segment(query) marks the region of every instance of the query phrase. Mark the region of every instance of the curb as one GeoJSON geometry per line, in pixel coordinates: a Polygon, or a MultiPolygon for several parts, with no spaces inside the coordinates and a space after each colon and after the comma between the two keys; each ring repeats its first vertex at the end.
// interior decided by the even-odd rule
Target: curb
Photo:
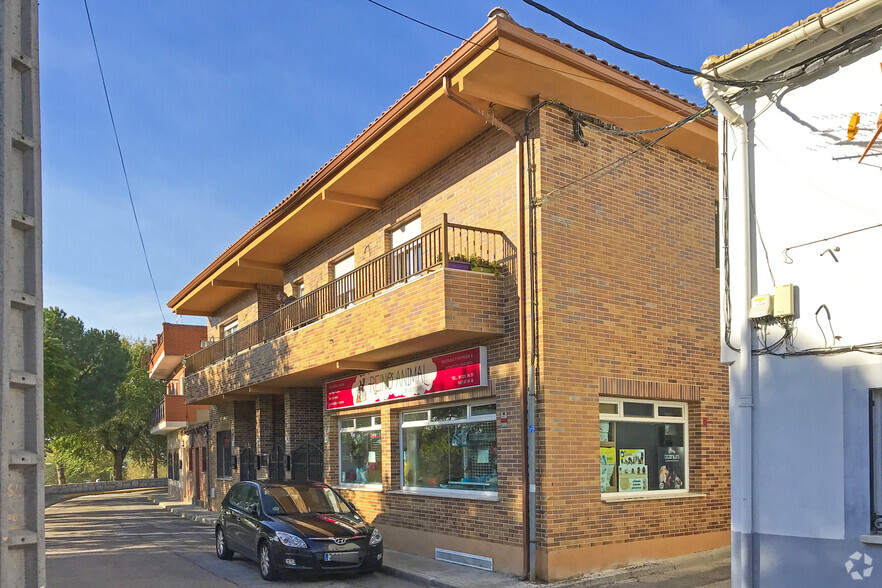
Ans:
{"type": "Polygon", "coordinates": [[[722,547],[675,558],[638,564],[606,572],[600,572],[587,576],[547,585],[557,588],[591,588],[604,587],[625,580],[645,578],[649,573],[667,572],[690,568],[699,565],[725,561],[729,559],[731,553],[729,547],[722,547]]]}
{"type": "Polygon", "coordinates": [[[458,588],[456,585],[450,584],[434,579],[427,578],[423,575],[399,568],[388,566],[385,561],[379,572],[385,575],[407,581],[416,584],[433,588],[458,588]]]}
{"type": "Polygon", "coordinates": [[[183,504],[176,504],[173,506],[169,503],[167,494],[162,496],[151,496],[145,497],[148,501],[160,506],[169,512],[176,515],[203,525],[210,526],[216,522],[217,518],[217,514],[195,506],[183,504]]]}

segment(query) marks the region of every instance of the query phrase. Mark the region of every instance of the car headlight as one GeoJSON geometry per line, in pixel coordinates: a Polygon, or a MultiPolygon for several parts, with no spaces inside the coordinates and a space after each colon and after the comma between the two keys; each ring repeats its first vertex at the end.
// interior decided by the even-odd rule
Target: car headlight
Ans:
{"type": "Polygon", "coordinates": [[[307,548],[306,542],[301,538],[293,534],[279,531],[276,531],[276,537],[284,546],[295,548],[307,548]]]}
{"type": "Polygon", "coordinates": [[[370,539],[369,544],[372,546],[379,544],[382,540],[382,536],[378,529],[374,529],[370,539]]]}

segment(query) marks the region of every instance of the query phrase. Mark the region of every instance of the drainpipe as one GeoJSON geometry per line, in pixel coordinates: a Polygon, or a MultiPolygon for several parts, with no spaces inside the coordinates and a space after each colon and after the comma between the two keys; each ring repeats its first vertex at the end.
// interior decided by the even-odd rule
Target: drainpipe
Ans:
{"type": "Polygon", "coordinates": [[[732,565],[732,585],[748,588],[753,584],[752,536],[753,532],[752,478],[753,472],[753,401],[752,342],[753,330],[747,315],[747,310],[753,293],[751,243],[752,237],[749,154],[749,131],[747,122],[720,96],[712,83],[702,78],[695,78],[695,85],[701,88],[705,98],[725,119],[724,124],[731,124],[737,135],[737,149],[740,160],[741,186],[734,199],[740,201],[742,236],[741,250],[743,257],[741,286],[735,293],[735,308],[740,309],[740,351],[736,366],[730,368],[730,394],[731,418],[730,431],[739,444],[732,448],[733,456],[737,456],[736,467],[732,472],[733,488],[737,485],[737,500],[731,505],[738,508],[737,524],[741,536],[737,555],[733,552],[732,565]]]}
{"type": "Polygon", "coordinates": [[[519,338],[519,379],[522,438],[521,451],[525,464],[522,474],[522,519],[524,528],[523,537],[523,575],[535,580],[535,547],[536,543],[535,526],[536,515],[535,504],[535,444],[534,437],[529,431],[535,424],[532,384],[528,386],[527,377],[526,329],[526,261],[524,163],[525,142],[520,134],[488,112],[482,110],[451,91],[449,78],[446,76],[442,78],[442,85],[446,97],[450,100],[484,119],[487,123],[508,134],[514,138],[517,156],[516,177],[517,225],[518,237],[517,260],[517,274],[519,338]]]}

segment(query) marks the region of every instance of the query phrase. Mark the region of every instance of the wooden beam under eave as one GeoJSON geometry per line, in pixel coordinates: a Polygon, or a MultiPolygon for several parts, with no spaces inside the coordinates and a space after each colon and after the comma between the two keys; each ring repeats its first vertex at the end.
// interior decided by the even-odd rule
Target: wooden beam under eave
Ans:
{"type": "Polygon", "coordinates": [[[255,283],[243,282],[228,280],[216,279],[211,282],[211,286],[231,288],[243,290],[256,290],[257,284],[255,283]]]}
{"type": "Polygon", "coordinates": [[[336,363],[337,369],[353,370],[372,371],[380,369],[383,367],[383,363],[349,360],[341,360],[336,363]]]}
{"type": "Polygon", "coordinates": [[[489,84],[482,83],[469,78],[464,78],[459,81],[458,86],[459,93],[482,100],[515,109],[525,111],[531,109],[533,105],[532,98],[520,95],[489,84]]]}
{"type": "Polygon", "coordinates": [[[181,310],[180,306],[171,310],[175,314],[189,316],[198,316],[207,317],[214,316],[211,312],[207,311],[197,311],[199,310],[187,311],[181,310]]]}
{"type": "Polygon", "coordinates": [[[382,204],[370,198],[349,194],[325,190],[322,194],[322,199],[326,201],[333,202],[373,210],[379,210],[382,204]]]}
{"type": "Polygon", "coordinates": [[[244,259],[237,259],[237,265],[243,268],[275,271],[284,272],[285,266],[284,264],[244,259]]]}

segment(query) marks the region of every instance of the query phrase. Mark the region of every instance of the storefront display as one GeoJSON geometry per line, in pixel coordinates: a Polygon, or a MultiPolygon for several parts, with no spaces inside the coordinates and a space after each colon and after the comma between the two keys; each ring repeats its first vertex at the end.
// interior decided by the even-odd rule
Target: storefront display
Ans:
{"type": "Polygon", "coordinates": [[[443,406],[417,411],[402,413],[402,444],[403,486],[405,490],[433,489],[463,492],[495,493],[497,489],[497,452],[495,404],[482,404],[443,406]]]}
{"type": "Polygon", "coordinates": [[[600,425],[599,429],[601,493],[687,490],[688,473],[686,424],[687,420],[687,407],[685,403],[660,402],[602,398],[600,402],[600,425]]]}
{"type": "Polygon", "coordinates": [[[382,486],[382,449],[381,420],[379,416],[362,417],[343,419],[339,420],[340,442],[340,472],[339,481],[341,485],[371,485],[382,486]]]}
{"type": "Polygon", "coordinates": [[[644,491],[648,489],[646,465],[645,460],[645,450],[641,449],[619,449],[618,456],[619,491],[625,492],[644,491]]]}

